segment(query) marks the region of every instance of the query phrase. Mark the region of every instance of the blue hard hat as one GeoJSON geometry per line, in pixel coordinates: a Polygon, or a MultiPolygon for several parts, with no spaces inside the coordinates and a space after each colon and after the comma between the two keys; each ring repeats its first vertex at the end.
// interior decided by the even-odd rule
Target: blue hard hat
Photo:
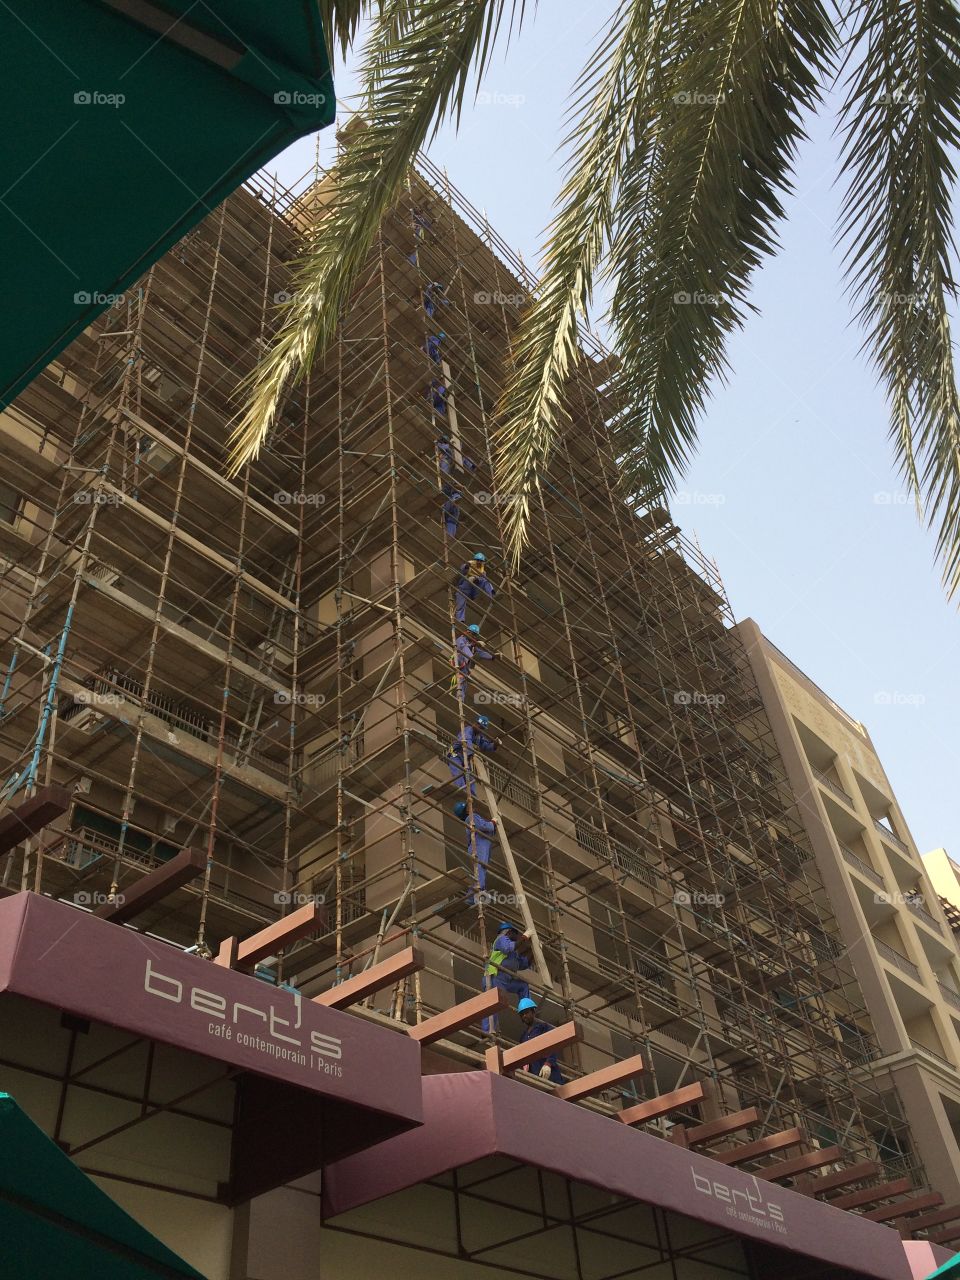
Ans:
{"type": "Polygon", "coordinates": [[[509,922],[505,922],[501,921],[498,926],[498,930],[501,932],[510,931],[514,931],[519,932],[516,925],[509,922]]]}
{"type": "Polygon", "coordinates": [[[524,998],[519,1001],[517,1008],[517,1012],[523,1012],[529,1010],[535,1010],[537,1006],[535,1001],[529,998],[524,998]]]}
{"type": "Polygon", "coordinates": [[[475,623],[469,625],[467,629],[473,634],[478,635],[480,634],[480,626],[475,623]]]}
{"type": "Polygon", "coordinates": [[[468,811],[468,807],[465,801],[458,801],[453,808],[453,812],[458,819],[464,819],[467,815],[468,811]]]}
{"type": "Polygon", "coordinates": [[[474,554],[472,558],[476,561],[485,562],[485,557],[484,553],[478,551],[474,554]]]}
{"type": "Polygon", "coordinates": [[[439,340],[442,340],[446,338],[446,336],[445,332],[441,331],[437,336],[439,340]]]}
{"type": "Polygon", "coordinates": [[[485,715],[479,715],[476,720],[476,723],[481,727],[485,728],[489,726],[491,722],[489,718],[485,715]]]}

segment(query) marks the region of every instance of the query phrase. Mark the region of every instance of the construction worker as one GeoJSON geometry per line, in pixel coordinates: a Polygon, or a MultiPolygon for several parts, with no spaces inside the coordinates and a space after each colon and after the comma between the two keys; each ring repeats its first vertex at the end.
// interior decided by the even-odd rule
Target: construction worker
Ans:
{"type": "Polygon", "coordinates": [[[456,588],[456,598],[455,619],[460,622],[465,622],[467,599],[475,600],[482,591],[492,600],[495,594],[495,590],[486,573],[485,553],[479,551],[474,553],[472,560],[460,566],[456,588]]]}
{"type": "Polygon", "coordinates": [[[425,289],[423,293],[423,305],[426,315],[432,318],[438,305],[449,306],[449,300],[444,296],[446,292],[446,285],[438,281],[432,281],[425,289]]]}
{"type": "Polygon", "coordinates": [[[424,238],[425,233],[431,230],[433,225],[431,219],[418,207],[414,207],[412,211],[412,216],[415,239],[420,240],[424,238]]]}
{"type": "MultiPolygon", "coordinates": [[[[474,812],[472,824],[468,821],[468,807],[466,801],[458,801],[453,808],[454,814],[468,826],[467,852],[472,867],[474,854],[477,860],[477,881],[481,894],[485,891],[486,877],[492,846],[492,841],[497,835],[496,823],[474,812]]],[[[473,891],[470,891],[468,902],[473,905],[475,900],[473,891]]]]}
{"type": "Polygon", "coordinates": [[[467,776],[470,775],[470,795],[476,795],[475,784],[469,769],[469,764],[475,750],[479,750],[485,754],[491,754],[497,750],[498,741],[486,735],[483,731],[491,726],[489,718],[484,715],[478,715],[475,724],[467,724],[457,736],[447,758],[452,780],[459,789],[467,789],[467,776]]]}
{"type": "MultiPolygon", "coordinates": [[[[518,1002],[518,1012],[525,1027],[519,1043],[524,1043],[539,1035],[554,1029],[552,1025],[538,1019],[536,1015],[537,1005],[533,999],[526,997],[518,1002]]],[[[529,1073],[539,1075],[541,1079],[548,1079],[553,1083],[559,1085],[565,1083],[565,1078],[562,1073],[556,1053],[552,1053],[543,1058],[532,1061],[525,1068],[529,1073]]]]}
{"type": "Polygon", "coordinates": [[[442,508],[445,532],[451,537],[456,537],[458,529],[461,510],[459,503],[462,496],[459,491],[452,490],[448,493],[442,508]]]}
{"type": "Polygon", "coordinates": [[[430,400],[436,413],[446,416],[447,412],[447,387],[439,381],[434,379],[425,393],[426,398],[430,400]]]}
{"type": "MultiPolygon", "coordinates": [[[[482,980],[483,991],[498,987],[523,999],[529,999],[529,985],[516,975],[519,969],[526,966],[525,956],[529,945],[529,935],[509,922],[500,922],[498,930],[482,980]]],[[[495,1016],[483,1021],[483,1032],[495,1031],[499,1019],[495,1016]]]]}
{"type": "Polygon", "coordinates": [[[447,335],[442,331],[437,334],[429,334],[426,339],[424,345],[424,349],[432,361],[439,364],[441,361],[441,343],[447,335]]]}
{"type": "Polygon", "coordinates": [[[492,661],[500,655],[496,652],[479,646],[480,628],[478,624],[470,624],[465,633],[457,637],[454,662],[456,670],[452,680],[452,688],[460,701],[465,701],[467,682],[475,660],[492,661]]]}
{"type": "Polygon", "coordinates": [[[451,470],[453,461],[453,454],[451,445],[449,439],[446,435],[440,435],[435,442],[435,450],[438,457],[439,465],[440,469],[443,474],[449,474],[451,470]]]}

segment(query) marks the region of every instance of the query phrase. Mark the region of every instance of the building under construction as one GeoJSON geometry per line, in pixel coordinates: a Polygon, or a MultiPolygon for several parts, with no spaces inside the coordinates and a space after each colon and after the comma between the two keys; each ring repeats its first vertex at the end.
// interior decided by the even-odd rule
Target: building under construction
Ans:
{"type": "MultiPolygon", "coordinates": [[[[571,1080],[640,1054],[644,1072],[595,1095],[591,1107],[606,1114],[696,1085],[653,1125],[659,1136],[740,1115],[758,1176],[780,1158],[765,1136],[800,1130],[789,1146],[814,1169],[856,1167],[889,1198],[926,1186],[889,1083],[870,1074],[876,1045],[715,569],[683,536],[662,504],[623,498],[607,427],[617,414],[613,361],[588,342],[569,387],[570,422],[536,500],[527,552],[512,576],[502,548],[508,501],[494,484],[493,417],[514,335],[537,282],[476,210],[425,160],[384,224],[333,346],[287,401],[257,462],[229,481],[224,468],[240,382],[270,343],[298,250],[328,188],[313,172],[293,191],[257,182],[233,194],[37,379],[1,419],[0,808],[20,806],[47,787],[70,791],[68,811],[15,846],[3,861],[2,883],[106,914],[186,849],[196,851],[193,875],[139,911],[135,926],[153,938],[231,961],[241,940],[316,904],[315,927],[270,955],[260,975],[312,998],[415,946],[423,963],[365,1000],[358,1016],[385,1026],[415,1027],[477,995],[500,922],[514,919],[531,934],[530,987],[549,1023],[578,1022],[582,1035],[561,1052],[571,1080]],[[498,750],[466,762],[468,789],[450,751],[482,712],[498,750]],[[495,595],[479,594],[456,619],[458,572],[480,550],[495,595]],[[456,643],[472,623],[492,661],[475,661],[458,697],[456,643]],[[466,835],[476,813],[497,828],[488,867],[466,835]]],[[[492,1040],[476,1022],[435,1041],[422,1060],[430,1073],[482,1071],[492,1040]]],[[[502,1051],[520,1039],[516,1014],[504,1010],[496,1036],[502,1051]]],[[[195,1193],[217,1199],[214,1174],[195,1193]]],[[[23,1068],[9,1046],[2,1065],[23,1068]]]]}

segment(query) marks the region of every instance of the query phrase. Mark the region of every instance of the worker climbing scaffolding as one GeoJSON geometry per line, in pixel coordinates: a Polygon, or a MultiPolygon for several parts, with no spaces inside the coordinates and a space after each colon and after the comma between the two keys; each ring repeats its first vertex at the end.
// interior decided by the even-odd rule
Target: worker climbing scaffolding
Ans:
{"type": "Polygon", "coordinates": [[[425,340],[423,348],[430,359],[437,364],[441,363],[441,344],[446,337],[445,332],[441,331],[436,334],[428,334],[425,340]]]}
{"type": "MultiPolygon", "coordinates": [[[[493,841],[496,837],[497,831],[496,824],[474,811],[472,822],[469,818],[468,804],[464,801],[458,801],[453,808],[454,815],[464,822],[468,832],[466,849],[471,866],[476,865],[477,885],[482,896],[485,892],[487,869],[490,859],[493,841]]],[[[469,905],[475,905],[476,899],[472,889],[467,897],[469,905]]]]}
{"type": "Polygon", "coordinates": [[[466,789],[469,782],[471,796],[476,794],[475,785],[469,766],[475,749],[489,755],[495,752],[499,744],[497,740],[489,736],[483,731],[491,726],[488,716],[480,715],[473,724],[466,724],[458,735],[447,757],[447,761],[454,784],[460,789],[466,789]]]}
{"type": "Polygon", "coordinates": [[[467,600],[476,600],[481,593],[487,595],[492,601],[495,596],[495,590],[486,572],[486,555],[478,550],[470,560],[460,566],[456,586],[455,620],[463,623],[466,618],[467,600]]]}
{"type": "Polygon", "coordinates": [[[434,378],[425,392],[425,397],[430,401],[435,412],[444,416],[447,414],[447,405],[448,389],[443,383],[434,378]]]}
{"type": "MultiPolygon", "coordinates": [[[[491,661],[500,656],[497,652],[483,647],[480,642],[480,628],[478,624],[472,624],[456,639],[454,661],[455,671],[451,681],[452,690],[461,702],[466,701],[467,683],[476,660],[491,661]]],[[[489,723],[484,716],[479,718],[489,723]]]]}
{"type": "Polygon", "coordinates": [[[431,318],[435,315],[438,306],[450,306],[449,299],[445,296],[447,286],[439,281],[433,281],[423,290],[423,308],[427,316],[431,318]]]}
{"type": "Polygon", "coordinates": [[[452,538],[457,536],[461,513],[460,502],[462,495],[460,491],[452,489],[450,486],[444,485],[445,500],[442,509],[444,528],[447,535],[452,538]]]}
{"type": "MultiPolygon", "coordinates": [[[[498,926],[498,933],[491,950],[482,980],[482,989],[499,988],[522,999],[528,999],[530,994],[528,983],[517,976],[520,968],[528,968],[529,934],[520,930],[510,922],[501,922],[498,926]]],[[[495,1015],[482,1023],[484,1032],[496,1031],[499,1019],[495,1015]]]]}

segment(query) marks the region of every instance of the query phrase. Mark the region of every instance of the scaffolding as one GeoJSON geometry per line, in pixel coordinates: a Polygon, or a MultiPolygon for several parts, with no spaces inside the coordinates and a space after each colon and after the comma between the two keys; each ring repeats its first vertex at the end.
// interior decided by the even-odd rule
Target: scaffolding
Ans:
{"type": "MultiPolygon", "coordinates": [[[[555,453],[532,517],[530,546],[514,578],[502,553],[506,502],[493,481],[492,417],[518,323],[538,284],[478,211],[424,157],[383,225],[330,352],[290,395],[259,459],[235,482],[223,478],[230,422],[238,410],[236,385],[268,345],[296,255],[329,188],[315,169],[291,189],[258,178],[230,197],[50,366],[1,418],[4,473],[0,510],[1,795],[6,802],[53,782],[75,790],[67,817],[5,860],[2,883],[88,904],[105,901],[188,846],[206,851],[206,872],[141,917],[142,927],[181,946],[211,947],[269,924],[310,900],[325,904],[323,929],[277,956],[273,975],[313,995],[415,941],[427,966],[371,1002],[372,1015],[416,1023],[477,992],[500,919],[529,918],[544,961],[529,977],[548,1019],[583,1023],[567,1069],[578,1075],[638,1052],[649,1066],[633,1099],[708,1080],[716,1115],[757,1106],[756,1135],[799,1124],[813,1145],[839,1144],[851,1161],[875,1159],[922,1184],[890,1083],[871,1074],[876,1045],[716,571],[658,503],[622,500],[608,427],[618,411],[612,358],[589,336],[569,387],[570,426],[555,453]],[[463,700],[455,695],[456,573],[482,549],[497,593],[471,602],[467,614],[496,660],[474,663],[463,700]],[[477,789],[458,788],[447,758],[458,736],[480,711],[491,719],[499,750],[470,764],[477,789]],[[453,804],[460,799],[498,826],[485,884],[453,804]]],[[[458,1065],[481,1066],[486,1039],[477,1028],[433,1048],[458,1065]]],[[[498,1035],[507,1043],[518,1028],[504,1015],[498,1035]]]]}

